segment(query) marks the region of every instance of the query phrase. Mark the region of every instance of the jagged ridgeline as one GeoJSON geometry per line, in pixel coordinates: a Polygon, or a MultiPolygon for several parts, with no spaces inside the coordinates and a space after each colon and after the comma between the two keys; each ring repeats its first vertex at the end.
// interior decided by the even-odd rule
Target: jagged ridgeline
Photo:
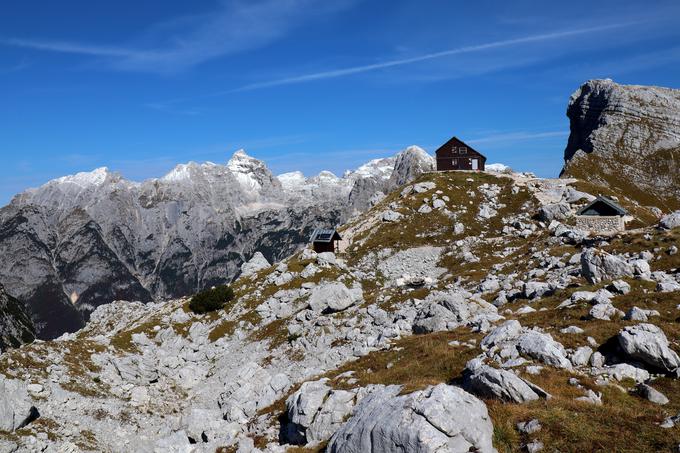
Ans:
{"type": "MultiPolygon", "coordinates": [[[[188,299],[146,303],[119,301],[97,307],[84,329],[52,341],[32,343],[0,354],[0,451],[169,452],[343,452],[402,453],[560,451],[638,452],[670,451],[678,445],[676,422],[680,424],[680,358],[676,341],[678,334],[680,213],[664,217],[659,228],[654,218],[639,220],[638,229],[609,236],[590,236],[574,228],[573,214],[596,198],[570,179],[547,180],[508,171],[504,173],[430,172],[396,189],[365,212],[340,227],[339,253],[316,253],[307,247],[272,265],[259,253],[243,265],[244,274],[231,284],[235,297],[221,309],[197,314],[188,299]]],[[[635,202],[621,197],[620,206],[637,213],[635,202]]]]}
{"type": "Polygon", "coordinates": [[[657,87],[617,84],[610,80],[591,80],[584,84],[571,96],[567,110],[571,132],[564,156],[565,164],[562,174],[610,188],[612,192],[624,195],[644,206],[653,206],[666,211],[680,208],[680,90],[657,87]]]}
{"type": "Polygon", "coordinates": [[[340,178],[327,171],[309,179],[297,172],[275,177],[264,164],[239,150],[227,165],[190,163],[178,166],[164,177],[139,183],[130,181],[104,168],[51,181],[41,187],[22,192],[0,211],[0,249],[4,253],[0,265],[0,281],[9,293],[26,304],[32,316],[40,338],[53,338],[81,327],[97,306],[117,300],[146,302],[184,296],[212,286],[227,283],[236,276],[243,261],[259,250],[271,261],[277,261],[289,255],[306,242],[312,229],[320,225],[333,227],[365,209],[394,187],[433,167],[433,159],[418,147],[412,147],[393,157],[374,160],[340,178]]]}

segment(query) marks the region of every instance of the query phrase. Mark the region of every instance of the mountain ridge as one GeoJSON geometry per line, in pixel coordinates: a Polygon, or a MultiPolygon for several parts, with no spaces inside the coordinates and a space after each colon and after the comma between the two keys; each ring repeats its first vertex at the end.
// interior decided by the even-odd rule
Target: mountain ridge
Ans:
{"type": "Polygon", "coordinates": [[[680,178],[677,170],[680,164],[680,89],[635,85],[620,85],[609,79],[594,79],[586,82],[570,96],[566,114],[570,120],[570,135],[564,153],[565,162],[561,175],[595,183],[627,195],[644,205],[670,211],[680,208],[680,178]]]}
{"type": "Polygon", "coordinates": [[[324,171],[313,177],[278,178],[261,162],[239,149],[225,165],[209,162],[180,164],[162,177],[138,182],[128,180],[104,167],[55,179],[39,187],[22,192],[0,211],[0,249],[8,259],[0,265],[0,283],[5,284],[8,292],[26,303],[34,317],[39,337],[50,338],[81,327],[91,311],[99,304],[122,299],[146,302],[192,294],[203,288],[230,281],[239,271],[241,263],[259,250],[272,262],[283,258],[305,242],[312,229],[318,225],[335,226],[368,207],[374,194],[386,192],[395,184],[434,167],[433,158],[416,146],[399,153],[401,167],[391,168],[397,157],[376,159],[340,177],[324,171]]]}

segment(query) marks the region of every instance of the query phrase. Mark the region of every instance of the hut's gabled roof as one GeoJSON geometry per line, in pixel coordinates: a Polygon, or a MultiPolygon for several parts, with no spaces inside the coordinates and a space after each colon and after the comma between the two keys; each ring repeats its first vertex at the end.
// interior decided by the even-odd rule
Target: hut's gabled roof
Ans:
{"type": "Polygon", "coordinates": [[[459,146],[463,146],[467,148],[466,155],[477,155],[485,160],[486,160],[486,156],[481,153],[457,137],[455,135],[446,142],[442,145],[434,152],[437,157],[442,151],[448,151],[453,145],[459,146]]]}
{"type": "Polygon", "coordinates": [[[626,209],[607,197],[599,196],[597,198],[582,208],[577,213],[577,215],[617,215],[622,216],[627,215],[626,209]]]}
{"type": "Polygon", "coordinates": [[[334,229],[322,229],[318,228],[313,231],[309,242],[321,242],[326,243],[330,242],[334,240],[341,240],[339,233],[334,229]]]}

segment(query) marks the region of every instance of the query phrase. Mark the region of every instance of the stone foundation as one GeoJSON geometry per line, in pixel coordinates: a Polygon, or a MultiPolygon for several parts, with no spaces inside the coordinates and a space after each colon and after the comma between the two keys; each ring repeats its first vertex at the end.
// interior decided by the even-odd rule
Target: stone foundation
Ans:
{"type": "Polygon", "coordinates": [[[616,232],[625,230],[625,225],[622,216],[576,216],[576,227],[584,231],[600,233],[607,232],[616,232]]]}

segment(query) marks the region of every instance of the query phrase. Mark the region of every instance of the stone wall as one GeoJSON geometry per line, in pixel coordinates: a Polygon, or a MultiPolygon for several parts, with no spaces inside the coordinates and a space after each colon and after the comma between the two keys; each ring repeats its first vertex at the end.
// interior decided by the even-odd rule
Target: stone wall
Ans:
{"type": "Polygon", "coordinates": [[[576,216],[576,227],[582,230],[592,232],[611,232],[622,231],[626,228],[622,217],[618,216],[576,216]]]}

